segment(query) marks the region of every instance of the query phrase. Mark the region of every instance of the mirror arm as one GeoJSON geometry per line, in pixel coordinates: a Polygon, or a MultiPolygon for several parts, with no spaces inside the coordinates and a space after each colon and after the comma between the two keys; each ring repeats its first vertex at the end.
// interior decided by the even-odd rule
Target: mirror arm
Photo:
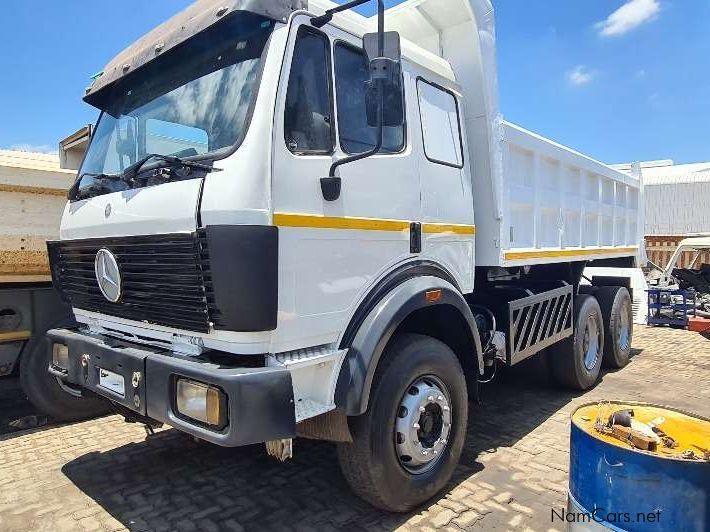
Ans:
{"type": "Polygon", "coordinates": [[[384,57],[384,34],[385,30],[384,26],[385,16],[384,0],[378,0],[378,57],[384,57]]]}
{"type": "Polygon", "coordinates": [[[342,158],[336,161],[330,166],[329,177],[320,179],[321,189],[323,196],[326,201],[334,201],[340,198],[342,178],[335,175],[337,168],[342,165],[367,158],[378,153],[382,147],[384,132],[384,96],[383,81],[377,80],[379,102],[377,116],[378,114],[377,139],[375,145],[372,149],[362,153],[342,158]]]}
{"type": "MultiPolygon", "coordinates": [[[[375,146],[369,151],[343,158],[336,161],[330,167],[329,175],[330,179],[335,177],[335,172],[339,166],[367,158],[378,153],[382,147],[383,141],[383,137],[384,91],[382,81],[377,81],[379,105],[378,106],[378,115],[377,138],[375,146]]],[[[378,52],[381,58],[384,54],[384,25],[385,13],[384,0],[378,0],[378,52]]],[[[316,26],[316,21],[324,17],[330,17],[323,24],[327,23],[332,18],[332,14],[356,7],[371,0],[355,0],[327,11],[325,15],[316,19],[312,19],[312,24],[316,26]]]]}
{"type": "Polygon", "coordinates": [[[339,166],[367,158],[378,153],[382,147],[384,134],[383,118],[384,96],[384,92],[382,86],[382,81],[378,81],[378,97],[379,101],[378,110],[378,116],[377,135],[376,144],[372,149],[365,152],[346,157],[333,162],[330,168],[329,175],[331,178],[335,177],[335,171],[339,166]]]}
{"type": "MultiPolygon", "coordinates": [[[[319,28],[330,22],[334,14],[354,8],[372,0],[355,0],[328,10],[323,15],[312,18],[311,23],[314,27],[319,28]]],[[[377,0],[382,4],[384,0],[377,0]]]]}
{"type": "MultiPolygon", "coordinates": [[[[340,197],[341,185],[341,178],[334,175],[339,166],[361,160],[377,154],[383,145],[384,129],[384,84],[382,79],[376,81],[378,94],[377,125],[377,137],[375,145],[371,150],[343,158],[333,162],[330,168],[329,177],[321,179],[321,188],[324,198],[328,201],[334,201],[340,197]]],[[[355,0],[324,12],[325,14],[310,21],[312,25],[319,28],[332,20],[333,14],[353,8],[370,1],[371,0],[355,0]]],[[[378,57],[384,56],[384,17],[385,11],[384,0],[378,0],[378,57]]]]}

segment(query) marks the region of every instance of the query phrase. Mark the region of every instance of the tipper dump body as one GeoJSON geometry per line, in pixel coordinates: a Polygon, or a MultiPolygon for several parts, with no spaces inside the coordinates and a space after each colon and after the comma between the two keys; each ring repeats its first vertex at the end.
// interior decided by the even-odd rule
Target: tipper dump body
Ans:
{"type": "MultiPolygon", "coordinates": [[[[463,96],[469,163],[471,168],[476,231],[475,266],[513,266],[611,258],[637,255],[641,238],[641,182],[638,174],[629,176],[574,150],[503,120],[498,105],[495,23],[492,3],[488,0],[411,0],[387,10],[386,29],[400,32],[402,37],[448,62],[463,96]]],[[[371,31],[375,24],[374,17],[366,22],[371,31]]]]}

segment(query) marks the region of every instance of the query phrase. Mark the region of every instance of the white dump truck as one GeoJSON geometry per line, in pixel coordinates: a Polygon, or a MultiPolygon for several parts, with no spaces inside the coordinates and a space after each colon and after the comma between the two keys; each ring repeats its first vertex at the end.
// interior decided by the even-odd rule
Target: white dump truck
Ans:
{"type": "Polygon", "coordinates": [[[110,399],[129,420],[164,424],[224,447],[266,442],[269,453],[288,458],[296,435],[337,441],[344,476],[357,494],[380,508],[403,512],[430,498],[448,482],[463,449],[470,401],[478,396],[478,380],[488,379],[498,365],[512,365],[545,350],[558,383],[581,391],[595,385],[603,361],[618,368],[629,360],[632,332],[628,269],[635,266],[640,240],[641,181],[503,120],[498,111],[493,8],[488,0],[410,0],[368,19],[352,11],[362,0],[340,6],[320,0],[201,0],[140,39],[108,64],[83,97],[102,112],[62,218],[59,240],[48,243],[54,283],[74,309],[78,327],[50,330],[53,375],[110,399]],[[620,274],[593,277],[583,289],[580,282],[587,264],[620,274]]]}
{"type": "MultiPolygon", "coordinates": [[[[46,240],[57,238],[67,191],[75,178],[77,165],[71,170],[63,167],[56,155],[10,150],[0,150],[0,378],[19,373],[23,392],[41,412],[59,420],[69,420],[93,415],[106,410],[105,402],[83,397],[81,389],[64,383],[47,373],[48,356],[45,335],[46,329],[72,323],[71,310],[52,287],[46,246],[46,240]]],[[[89,127],[74,134],[75,139],[87,141],[89,127]]],[[[66,156],[73,153],[69,147],[61,153],[66,156]]]]}

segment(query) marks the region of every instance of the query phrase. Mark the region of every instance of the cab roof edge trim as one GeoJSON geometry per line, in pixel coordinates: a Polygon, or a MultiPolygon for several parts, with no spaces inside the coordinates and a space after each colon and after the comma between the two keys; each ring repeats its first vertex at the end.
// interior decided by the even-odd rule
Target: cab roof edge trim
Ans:
{"type": "Polygon", "coordinates": [[[104,67],[103,72],[87,90],[83,100],[94,106],[100,99],[99,94],[119,80],[197,34],[217,23],[227,14],[237,11],[248,11],[281,22],[286,22],[291,12],[307,8],[307,0],[198,0],[149,32],[118,54],[104,67]],[[125,64],[130,66],[124,70],[125,64]]]}

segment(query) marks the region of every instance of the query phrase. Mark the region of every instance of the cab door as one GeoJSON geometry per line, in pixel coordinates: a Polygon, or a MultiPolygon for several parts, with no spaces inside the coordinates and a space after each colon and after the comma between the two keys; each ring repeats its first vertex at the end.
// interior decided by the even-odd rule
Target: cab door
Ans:
{"type": "Polygon", "coordinates": [[[441,265],[453,275],[463,292],[473,291],[475,232],[470,165],[464,157],[466,143],[460,94],[423,76],[419,76],[416,82],[419,136],[417,140],[420,144],[420,159],[419,170],[422,187],[423,257],[441,265]]]}
{"type": "MultiPolygon", "coordinates": [[[[279,322],[274,338],[274,351],[335,342],[346,326],[358,303],[380,276],[410,256],[409,224],[420,219],[420,192],[418,172],[408,139],[407,126],[385,129],[385,145],[379,155],[339,167],[338,174],[342,179],[342,191],[337,201],[325,201],[319,179],[328,176],[331,162],[353,153],[366,151],[374,145],[375,131],[366,124],[364,84],[367,68],[360,40],[335,28],[314,29],[307,16],[295,18],[291,31],[277,95],[273,147],[272,192],[273,223],[279,227],[279,322]]],[[[409,87],[413,81],[405,71],[405,86],[409,87]]],[[[407,95],[407,105],[416,105],[416,100],[407,95]]]]}

